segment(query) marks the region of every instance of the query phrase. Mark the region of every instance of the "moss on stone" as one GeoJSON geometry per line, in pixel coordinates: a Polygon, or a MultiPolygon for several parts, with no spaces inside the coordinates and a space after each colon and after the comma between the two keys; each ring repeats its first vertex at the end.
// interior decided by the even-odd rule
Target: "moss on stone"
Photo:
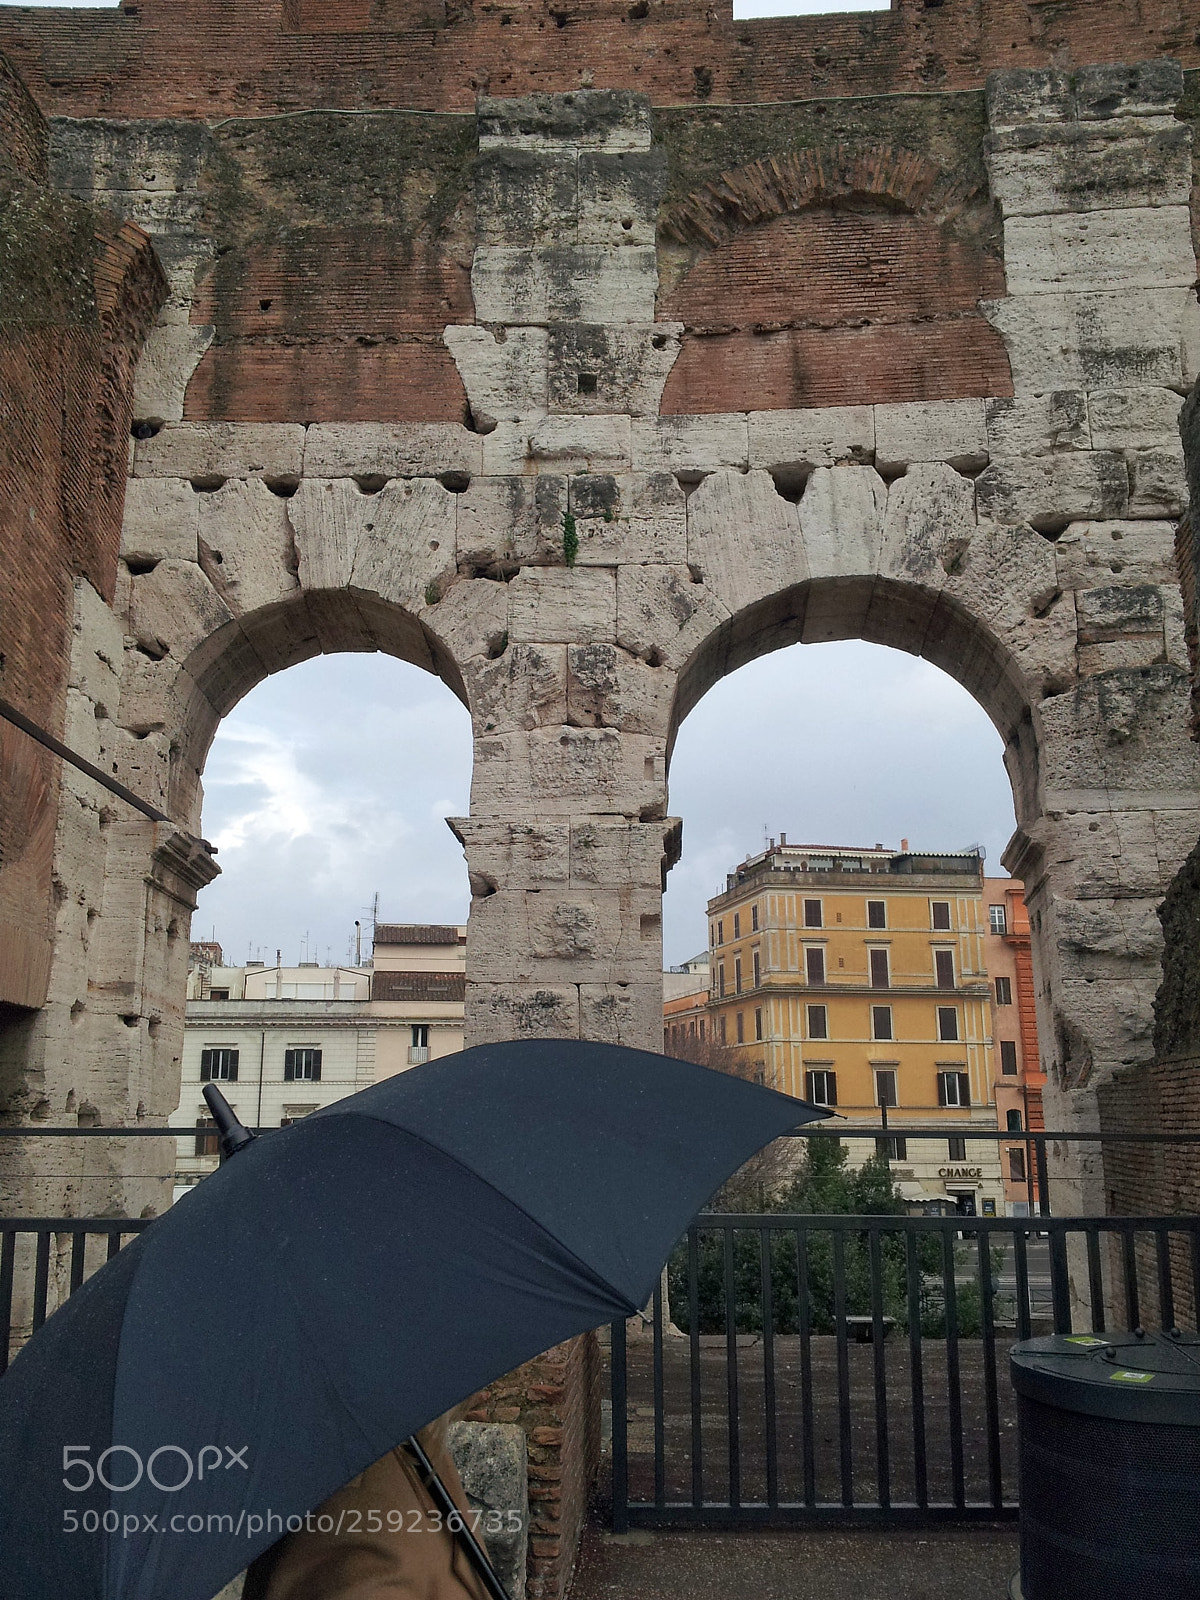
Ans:
{"type": "Polygon", "coordinates": [[[88,208],[41,187],[18,180],[0,184],[0,211],[4,219],[0,232],[0,326],[79,326],[95,322],[97,316],[94,280],[96,244],[92,218],[88,208]]]}

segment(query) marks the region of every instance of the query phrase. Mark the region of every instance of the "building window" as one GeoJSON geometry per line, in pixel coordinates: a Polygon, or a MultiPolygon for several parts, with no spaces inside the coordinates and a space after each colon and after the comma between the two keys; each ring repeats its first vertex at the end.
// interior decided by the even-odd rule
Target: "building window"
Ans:
{"type": "Polygon", "coordinates": [[[836,1073],[827,1069],[810,1069],[807,1073],[807,1097],[812,1103],[832,1107],[837,1105],[836,1073]]]}
{"type": "Polygon", "coordinates": [[[812,928],[819,928],[823,927],[822,902],[818,899],[805,899],[803,903],[804,907],[804,926],[812,928]]]}
{"type": "Polygon", "coordinates": [[[733,919],[733,936],[735,940],[739,938],[741,933],[740,924],[740,913],[735,913],[733,919]]]}
{"type": "Polygon", "coordinates": [[[763,1015],[762,1008],[760,1007],[755,1009],[755,1039],[760,1042],[763,1038],[763,1015]]]}
{"type": "Polygon", "coordinates": [[[208,998],[213,1001],[228,1001],[230,998],[230,990],[227,988],[214,988],[209,991],[208,998]]]}
{"type": "Polygon", "coordinates": [[[1001,976],[995,979],[995,985],[996,1005],[1001,1006],[1007,1006],[1012,1004],[1011,978],[1001,976]]]}
{"type": "Polygon", "coordinates": [[[898,1104],[897,1095],[897,1077],[895,1069],[876,1069],[875,1079],[876,1103],[882,1107],[894,1107],[898,1104]]]}
{"type": "Polygon", "coordinates": [[[237,1081],[239,1068],[239,1050],[230,1048],[207,1048],[202,1050],[200,1078],[202,1082],[213,1081],[237,1081]]]}
{"type": "Polygon", "coordinates": [[[716,929],[715,944],[718,946],[724,944],[723,920],[718,920],[716,924],[716,929]]]}
{"type": "Polygon", "coordinates": [[[989,923],[991,933],[995,935],[1005,935],[1007,931],[1006,909],[1004,905],[990,905],[989,910],[989,923]]]}
{"type": "Polygon", "coordinates": [[[724,963],[720,963],[717,970],[718,976],[718,993],[719,997],[723,997],[726,991],[725,968],[724,963]]]}
{"type": "Polygon", "coordinates": [[[874,948],[869,951],[870,977],[870,987],[885,988],[890,987],[889,956],[887,949],[874,948]]]}
{"type": "Polygon", "coordinates": [[[892,1008],[888,1006],[871,1006],[872,1037],[879,1041],[888,1041],[893,1040],[892,1008]]]}
{"type": "Polygon", "coordinates": [[[726,1017],[722,1014],[719,1018],[718,1027],[719,1025],[719,1039],[721,1044],[725,1044],[727,1040],[726,1017]]]}
{"type": "Polygon", "coordinates": [[[744,1043],[744,1012],[738,1011],[735,1019],[736,1027],[736,1042],[740,1044],[744,1043]]]}
{"type": "Polygon", "coordinates": [[[902,1162],[907,1160],[907,1144],[905,1138],[887,1137],[875,1139],[876,1158],[884,1160],[902,1162]]]}
{"type": "Polygon", "coordinates": [[[760,953],[757,949],[752,952],[753,974],[753,986],[756,988],[760,986],[761,978],[760,953]]]}
{"type": "Polygon", "coordinates": [[[934,952],[936,984],[937,988],[946,988],[953,989],[955,985],[954,958],[953,950],[939,949],[934,952]]]}
{"type": "Polygon", "coordinates": [[[411,1029],[411,1045],[415,1048],[429,1048],[429,1024],[412,1024],[411,1029]]]}
{"type": "MultiPolygon", "coordinates": [[[[196,1132],[194,1154],[198,1157],[214,1157],[219,1155],[219,1137],[215,1132],[209,1133],[196,1132]]],[[[196,1124],[197,1130],[215,1129],[215,1120],[208,1116],[197,1117],[196,1124]]]]}
{"type": "Polygon", "coordinates": [[[751,931],[758,931],[759,927],[759,914],[757,904],[751,906],[751,931]]]}
{"type": "Polygon", "coordinates": [[[937,1010],[937,1039],[942,1042],[956,1042],[959,1038],[958,1015],[956,1008],[939,1006],[937,1010]]]}
{"type": "Polygon", "coordinates": [[[950,903],[942,901],[932,901],[931,906],[932,929],[937,930],[947,930],[951,929],[950,908],[950,903]]]}
{"type": "Polygon", "coordinates": [[[1020,1133],[1023,1131],[1022,1120],[1022,1112],[1018,1109],[1009,1109],[1006,1113],[1006,1128],[1008,1132],[1015,1133],[1020,1133]]]}
{"type": "Polygon", "coordinates": [[[701,1018],[699,1021],[699,1037],[701,1041],[704,1041],[706,1033],[706,1026],[705,1019],[701,1018]]]}
{"type": "Polygon", "coordinates": [[[824,1040],[828,1038],[828,1026],[827,1009],[825,1005],[809,1005],[807,1009],[808,1017],[808,1039],[813,1040],[824,1040]]]}
{"type": "Polygon", "coordinates": [[[1027,1181],[1025,1151],[1019,1148],[1013,1148],[1008,1151],[1010,1179],[1015,1182],[1023,1183],[1027,1181]]]}
{"type": "Polygon", "coordinates": [[[823,985],[825,981],[825,957],[823,948],[817,947],[807,947],[805,953],[806,970],[807,982],[811,985],[823,985]]]}
{"type": "Polygon", "coordinates": [[[948,1150],[948,1161],[960,1163],[966,1161],[966,1140],[962,1137],[952,1137],[947,1140],[948,1150]]]}
{"type": "Polygon", "coordinates": [[[1017,1062],[1017,1049],[1015,1041],[1007,1040],[1001,1040],[999,1045],[1000,1050],[1001,1070],[1004,1075],[1016,1076],[1018,1071],[1017,1062]]]}
{"type": "Polygon", "coordinates": [[[284,1069],[284,1081],[321,1081],[322,1052],[320,1048],[301,1047],[285,1050],[284,1069]]]}
{"type": "Polygon", "coordinates": [[[867,926],[871,929],[883,929],[887,927],[886,916],[886,902],[881,900],[867,900],[867,926]]]}
{"type": "Polygon", "coordinates": [[[966,1073],[955,1071],[939,1071],[938,1076],[938,1106],[951,1107],[967,1107],[971,1104],[970,1097],[969,1079],[966,1073]]]}
{"type": "Polygon", "coordinates": [[[743,988],[742,971],[742,962],[740,957],[736,957],[734,964],[735,993],[740,994],[743,988]]]}

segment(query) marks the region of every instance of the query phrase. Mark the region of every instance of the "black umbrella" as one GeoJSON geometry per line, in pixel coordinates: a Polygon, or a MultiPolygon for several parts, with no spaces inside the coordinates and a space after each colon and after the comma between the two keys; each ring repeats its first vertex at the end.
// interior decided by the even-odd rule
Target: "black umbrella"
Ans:
{"type": "Polygon", "coordinates": [[[121,1251],[49,1319],[0,1379],[0,1589],[6,1600],[207,1600],[289,1526],[380,1456],[467,1395],[558,1342],[645,1305],[671,1248],[698,1208],[727,1176],[770,1139],[827,1112],[684,1061],[607,1045],[540,1041],[480,1047],[395,1077],[248,1146],[121,1251]]]}

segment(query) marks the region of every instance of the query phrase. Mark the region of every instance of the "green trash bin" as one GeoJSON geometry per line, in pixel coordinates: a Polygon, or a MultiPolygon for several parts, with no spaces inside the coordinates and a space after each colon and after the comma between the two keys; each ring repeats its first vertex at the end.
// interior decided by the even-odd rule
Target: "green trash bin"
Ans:
{"type": "Polygon", "coordinates": [[[1133,1333],[1051,1336],[1016,1344],[1009,1357],[1018,1401],[1021,1572],[1010,1593],[1029,1600],[1200,1600],[1200,1337],[1175,1331],[1156,1335],[1133,1333]]]}

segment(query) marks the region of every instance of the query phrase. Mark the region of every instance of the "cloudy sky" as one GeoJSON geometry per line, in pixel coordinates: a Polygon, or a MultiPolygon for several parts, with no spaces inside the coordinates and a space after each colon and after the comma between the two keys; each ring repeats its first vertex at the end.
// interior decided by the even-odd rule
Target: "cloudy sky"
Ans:
{"type": "MultiPolygon", "coordinates": [[[[443,819],[466,813],[471,769],[468,715],[438,679],[383,655],[344,655],[308,661],[261,684],[223,721],[205,771],[204,834],[218,845],[222,876],[201,895],[193,937],[216,937],[233,958],[346,959],[356,918],[368,922],[376,891],[383,921],[465,921],[469,895],[462,853],[443,819]]],[[[705,944],[705,901],[723,887],[724,873],[783,830],[792,841],[855,845],[880,843],[949,850],[980,842],[994,871],[1015,822],[998,736],[976,703],[948,677],[925,662],[880,647],[855,642],[792,648],[760,659],[718,684],[695,709],[680,732],[671,770],[671,812],[684,818],[684,856],[671,875],[665,910],[666,960],[678,964],[705,944]]]]}

